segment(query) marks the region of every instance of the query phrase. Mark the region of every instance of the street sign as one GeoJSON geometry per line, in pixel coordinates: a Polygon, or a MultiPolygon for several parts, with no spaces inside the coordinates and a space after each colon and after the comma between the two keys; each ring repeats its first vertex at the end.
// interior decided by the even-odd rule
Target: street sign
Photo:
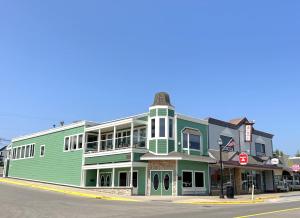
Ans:
{"type": "Polygon", "coordinates": [[[280,164],[279,163],[279,159],[277,158],[272,158],[271,160],[271,164],[274,165],[280,164]]]}
{"type": "Polygon", "coordinates": [[[239,161],[240,165],[247,165],[248,161],[248,154],[243,152],[239,155],[239,161]]]}

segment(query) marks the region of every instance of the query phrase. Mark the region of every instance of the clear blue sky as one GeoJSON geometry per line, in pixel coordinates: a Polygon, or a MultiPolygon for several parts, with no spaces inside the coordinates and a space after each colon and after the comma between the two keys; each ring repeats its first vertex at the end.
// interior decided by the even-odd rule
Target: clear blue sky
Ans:
{"type": "Polygon", "coordinates": [[[81,119],[103,121],[147,111],[156,91],[166,91],[170,93],[172,101],[178,112],[201,118],[210,116],[226,120],[243,116],[256,120],[255,128],[275,134],[274,146],[293,155],[300,146],[299,135],[300,113],[300,1],[214,1],[210,0],[204,1],[128,1],[73,1],[0,1],[0,137],[10,138],[35,131],[46,129],[62,120],[69,122],[81,119]]]}

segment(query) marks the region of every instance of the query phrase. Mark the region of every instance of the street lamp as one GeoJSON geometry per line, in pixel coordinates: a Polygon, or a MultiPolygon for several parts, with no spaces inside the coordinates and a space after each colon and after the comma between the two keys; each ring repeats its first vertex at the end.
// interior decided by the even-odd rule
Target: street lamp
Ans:
{"type": "Polygon", "coordinates": [[[219,138],[218,141],[218,143],[220,151],[220,174],[221,172],[220,181],[221,184],[220,189],[220,198],[224,199],[223,186],[223,167],[222,152],[222,148],[223,142],[221,138],[219,138]]]}

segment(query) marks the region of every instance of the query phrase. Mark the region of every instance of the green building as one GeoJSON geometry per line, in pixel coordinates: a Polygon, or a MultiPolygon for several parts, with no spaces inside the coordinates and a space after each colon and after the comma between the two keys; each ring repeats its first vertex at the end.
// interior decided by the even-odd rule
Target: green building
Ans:
{"type": "Polygon", "coordinates": [[[102,192],[127,195],[206,195],[210,193],[209,164],[216,161],[208,156],[208,121],[193,118],[176,113],[175,109],[171,104],[167,93],[157,93],[153,104],[146,113],[107,122],[101,123],[83,121],[12,139],[11,152],[7,173],[8,177],[93,189],[98,189],[102,192]]]}

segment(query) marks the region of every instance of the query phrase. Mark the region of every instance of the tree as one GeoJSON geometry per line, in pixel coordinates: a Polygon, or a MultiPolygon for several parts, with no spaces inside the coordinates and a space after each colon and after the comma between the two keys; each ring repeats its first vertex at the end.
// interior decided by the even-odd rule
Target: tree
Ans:
{"type": "Polygon", "coordinates": [[[297,152],[295,156],[298,157],[300,157],[300,150],[297,150],[297,152]]]}

